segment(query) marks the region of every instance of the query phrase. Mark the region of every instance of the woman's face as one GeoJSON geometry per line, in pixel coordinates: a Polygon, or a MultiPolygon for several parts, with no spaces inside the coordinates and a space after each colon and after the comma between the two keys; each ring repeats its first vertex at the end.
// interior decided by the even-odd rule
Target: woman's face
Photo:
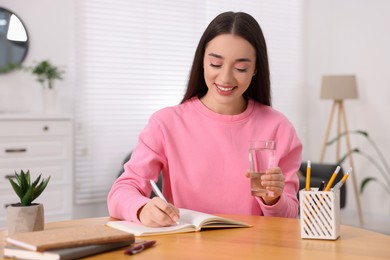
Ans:
{"type": "Polygon", "coordinates": [[[252,45],[247,41],[244,38],[230,34],[223,34],[216,37],[207,44],[205,51],[203,63],[204,69],[204,76],[208,89],[206,95],[202,98],[202,102],[210,109],[218,113],[225,114],[236,114],[241,113],[245,109],[246,103],[243,97],[243,93],[247,90],[254,74],[256,70],[256,52],[252,45]]]}

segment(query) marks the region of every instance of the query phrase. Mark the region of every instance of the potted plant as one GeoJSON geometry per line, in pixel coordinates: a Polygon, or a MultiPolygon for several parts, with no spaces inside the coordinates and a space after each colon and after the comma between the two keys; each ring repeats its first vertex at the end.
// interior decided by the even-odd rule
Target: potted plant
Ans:
{"type": "Polygon", "coordinates": [[[362,194],[368,184],[376,182],[380,186],[383,188],[386,193],[390,196],[390,167],[381,151],[374,141],[370,137],[367,131],[361,130],[351,130],[347,132],[343,132],[327,143],[327,145],[331,145],[347,134],[356,134],[361,136],[367,139],[367,140],[371,145],[374,151],[376,152],[376,156],[372,156],[368,153],[365,152],[358,148],[354,148],[343,156],[337,164],[341,164],[348,159],[349,154],[355,153],[361,155],[371,162],[382,176],[384,180],[379,180],[375,177],[370,176],[366,177],[361,181],[360,188],[360,193],[362,194]]]}
{"type": "Polygon", "coordinates": [[[55,87],[55,80],[63,80],[63,76],[65,72],[58,67],[54,65],[48,60],[43,60],[32,66],[23,66],[22,68],[27,71],[31,72],[35,77],[36,75],[36,80],[42,85],[43,89],[43,108],[44,112],[50,112],[48,113],[56,112],[58,107],[57,96],[58,95],[57,90],[55,87]]]}
{"type": "Polygon", "coordinates": [[[42,84],[43,88],[52,89],[54,89],[54,84],[55,80],[62,80],[63,78],[64,71],[62,70],[58,67],[54,65],[48,60],[44,60],[40,62],[38,62],[35,66],[27,67],[25,68],[30,71],[31,71],[31,73],[37,77],[37,81],[42,84]]]}
{"type": "Polygon", "coordinates": [[[50,179],[50,175],[47,179],[42,179],[40,174],[32,183],[31,180],[30,171],[25,172],[21,169],[20,173],[15,172],[15,176],[8,179],[14,191],[20,199],[19,203],[12,204],[7,207],[7,212],[8,234],[11,234],[19,232],[25,232],[43,230],[44,228],[44,209],[43,204],[37,203],[33,203],[34,200],[40,196],[47,186],[50,179]]]}

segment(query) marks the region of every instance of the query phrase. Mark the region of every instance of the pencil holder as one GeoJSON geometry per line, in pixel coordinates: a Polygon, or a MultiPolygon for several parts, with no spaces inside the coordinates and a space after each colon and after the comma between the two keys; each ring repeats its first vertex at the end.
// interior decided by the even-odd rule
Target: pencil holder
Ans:
{"type": "Polygon", "coordinates": [[[340,190],[332,191],[319,191],[313,188],[311,191],[301,190],[299,191],[300,205],[300,218],[301,238],[308,239],[313,239],[336,240],[340,234],[340,190]]]}

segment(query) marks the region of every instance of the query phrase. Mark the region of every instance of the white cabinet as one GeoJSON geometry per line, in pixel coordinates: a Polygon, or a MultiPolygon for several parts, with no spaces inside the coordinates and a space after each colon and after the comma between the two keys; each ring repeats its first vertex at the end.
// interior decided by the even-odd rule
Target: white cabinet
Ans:
{"type": "Polygon", "coordinates": [[[18,173],[21,169],[30,171],[33,180],[41,173],[43,178],[52,177],[46,189],[34,202],[43,203],[45,210],[45,222],[72,218],[73,198],[73,152],[72,123],[71,119],[67,117],[49,116],[16,116],[12,117],[8,116],[0,116],[0,229],[6,226],[6,205],[19,202],[19,199],[16,195],[6,177],[13,174],[16,170],[18,173]]]}

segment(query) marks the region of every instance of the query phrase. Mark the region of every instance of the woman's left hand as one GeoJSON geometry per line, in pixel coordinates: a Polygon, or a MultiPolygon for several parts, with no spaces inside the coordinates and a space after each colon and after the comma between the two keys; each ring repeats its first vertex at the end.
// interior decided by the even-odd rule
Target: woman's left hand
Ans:
{"type": "MultiPolygon", "coordinates": [[[[269,193],[265,196],[261,196],[261,197],[265,204],[270,205],[272,205],[276,203],[279,199],[283,191],[285,184],[285,179],[284,175],[279,167],[273,167],[268,169],[264,175],[262,175],[261,180],[261,184],[271,193],[269,193]]],[[[250,172],[246,172],[246,177],[250,177],[250,172]]]]}

